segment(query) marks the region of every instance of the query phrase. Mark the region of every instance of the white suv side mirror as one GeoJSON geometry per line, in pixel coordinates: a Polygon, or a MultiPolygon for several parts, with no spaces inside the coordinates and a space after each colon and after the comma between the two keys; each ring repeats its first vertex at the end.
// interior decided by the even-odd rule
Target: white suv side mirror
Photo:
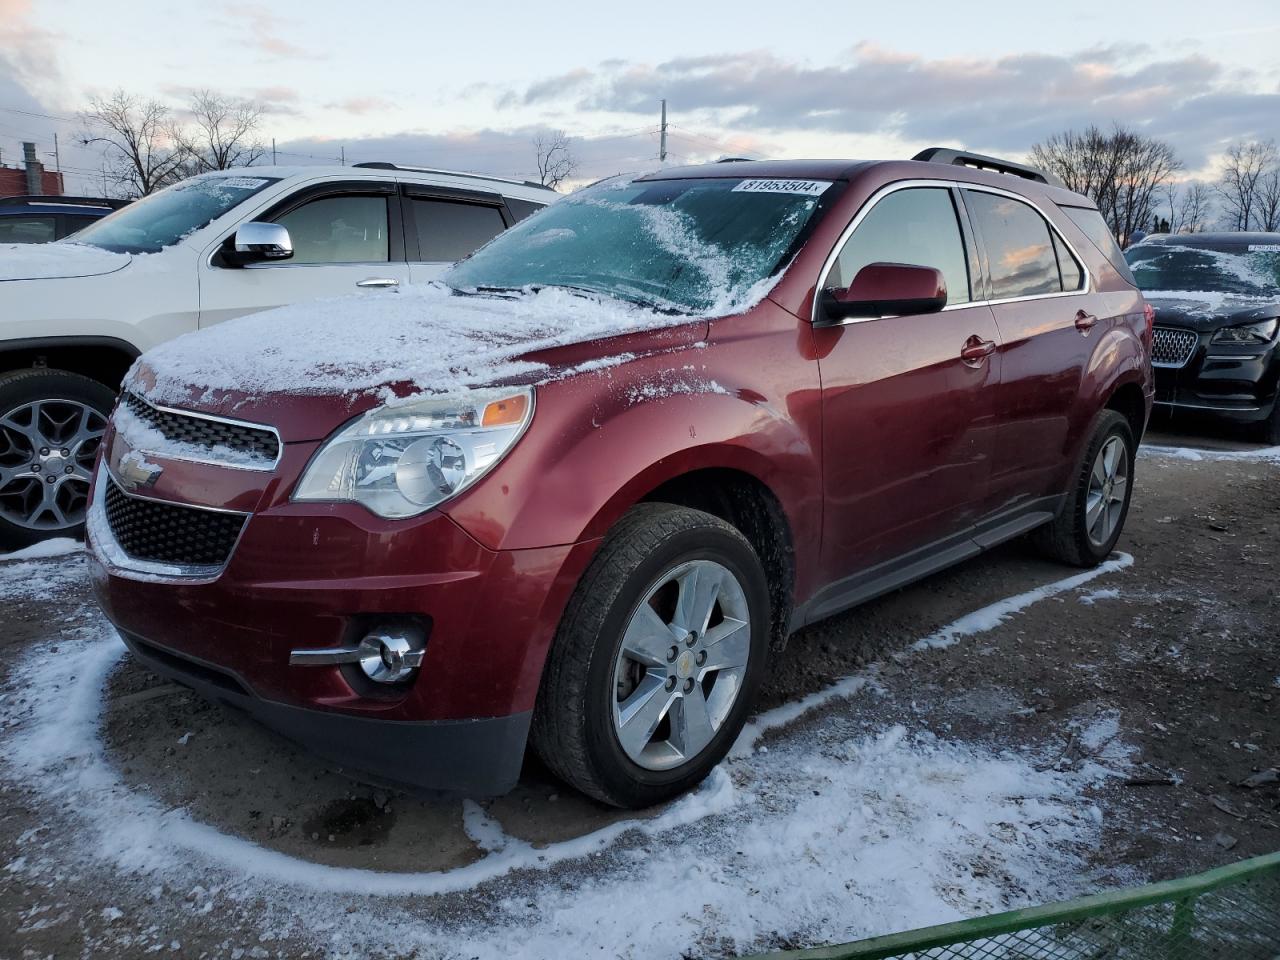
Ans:
{"type": "Polygon", "coordinates": [[[233,235],[229,260],[239,265],[258,262],[288,259],[293,256],[293,247],[290,235],[286,227],[277,223],[250,221],[239,226],[233,235]]]}

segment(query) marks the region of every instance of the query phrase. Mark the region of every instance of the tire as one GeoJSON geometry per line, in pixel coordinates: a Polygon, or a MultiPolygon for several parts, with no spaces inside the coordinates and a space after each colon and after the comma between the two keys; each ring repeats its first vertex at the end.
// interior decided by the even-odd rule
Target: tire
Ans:
{"type": "Polygon", "coordinates": [[[629,511],[608,535],[570,599],[551,649],[536,702],[531,733],[532,746],[554,774],[583,793],[616,807],[639,808],[669,800],[696,785],[723,759],[744,725],[768,657],[770,606],[766,573],[750,544],[738,530],[710,514],[668,504],[641,504],[629,511]],[[673,624],[697,623],[705,607],[704,630],[677,637],[673,624]],[[639,703],[630,725],[622,723],[624,705],[639,703]],[[744,664],[717,670],[709,664],[741,659],[744,664]],[[662,714],[650,736],[643,732],[661,707],[662,714]],[[629,657],[628,649],[644,649],[645,662],[629,657]],[[681,597],[690,597],[684,612],[677,605],[681,597]]]}
{"type": "Polygon", "coordinates": [[[18,549],[52,537],[82,537],[90,475],[115,396],[109,388],[84,376],[54,369],[32,369],[0,374],[0,551],[18,549]]]}
{"type": "Polygon", "coordinates": [[[1056,519],[1035,531],[1034,537],[1041,550],[1050,557],[1071,565],[1088,568],[1097,566],[1109,556],[1122,532],[1132,497],[1136,446],[1130,424],[1125,417],[1113,410],[1102,410],[1095,419],[1090,437],[1073,477],[1073,483],[1062,510],[1056,519]],[[1106,468],[1100,457],[1104,450],[1117,452],[1116,469],[1122,471],[1123,489],[1118,498],[1115,490],[1119,474],[1108,484],[1099,484],[1096,468],[1105,476],[1106,468]],[[1089,509],[1096,495],[1104,497],[1108,506],[1104,513],[1105,528],[1098,526],[1098,515],[1089,509]]]}
{"type": "Polygon", "coordinates": [[[1258,437],[1260,441],[1269,445],[1280,445],[1280,396],[1274,402],[1271,413],[1268,418],[1259,425],[1258,437]]]}

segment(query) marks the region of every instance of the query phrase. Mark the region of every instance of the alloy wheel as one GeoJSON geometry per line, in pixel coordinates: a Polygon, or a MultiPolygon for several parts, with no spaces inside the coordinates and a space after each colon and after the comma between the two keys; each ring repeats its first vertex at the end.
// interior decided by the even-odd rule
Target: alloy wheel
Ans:
{"type": "Polygon", "coordinates": [[[1129,468],[1127,450],[1122,439],[1113,435],[1101,447],[1095,459],[1090,475],[1088,492],[1085,505],[1086,531],[1090,541],[1096,546],[1103,546],[1109,542],[1121,520],[1124,508],[1129,480],[1129,468]]]}
{"type": "Polygon", "coordinates": [[[628,621],[614,665],[615,694],[612,713],[615,733],[624,752],[636,764],[649,770],[668,770],[688,762],[705,750],[726,720],[740,692],[751,651],[750,614],[744,589],[729,568],[708,559],[683,562],[659,576],[628,621]]]}
{"type": "Polygon", "coordinates": [[[60,399],[45,399],[20,405],[0,416],[0,517],[16,526],[31,530],[52,531],[74,527],[84,521],[93,464],[106,426],[106,415],[83,402],[60,399]]]}

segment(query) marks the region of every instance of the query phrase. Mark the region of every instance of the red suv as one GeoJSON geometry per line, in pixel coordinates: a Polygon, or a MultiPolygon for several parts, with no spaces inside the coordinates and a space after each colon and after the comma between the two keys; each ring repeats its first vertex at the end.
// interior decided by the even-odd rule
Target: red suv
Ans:
{"type": "Polygon", "coordinates": [[[665,800],[697,783],[725,755],[743,724],[768,663],[795,630],[1029,531],[1065,563],[1097,565],[1119,538],[1131,495],[1135,448],[1151,408],[1150,317],[1094,204],[1027,167],[936,149],[908,162],[728,162],[600,182],[523,221],[432,284],[375,303],[333,300],[232,321],[171,342],[142,357],[127,381],[96,473],[88,524],[94,582],[103,607],[143,665],[237,706],[328,757],[382,779],[478,794],[503,792],[516,782],[527,741],[562,779],[602,801],[630,808],[665,800]]]}

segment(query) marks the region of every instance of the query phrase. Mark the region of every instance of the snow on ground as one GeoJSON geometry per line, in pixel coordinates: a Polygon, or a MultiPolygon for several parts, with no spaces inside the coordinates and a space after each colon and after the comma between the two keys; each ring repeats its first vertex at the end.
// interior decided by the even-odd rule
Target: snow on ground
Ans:
{"type": "Polygon", "coordinates": [[[8,554],[0,555],[0,602],[9,602],[50,598],[82,584],[85,578],[84,567],[83,544],[69,538],[57,538],[8,554]]]}
{"type": "MultiPolygon", "coordinates": [[[[422,949],[427,956],[560,957],[569,943],[577,956],[664,956],[729,953],[770,945],[772,933],[807,942],[841,941],[1076,893],[1085,854],[1100,842],[1100,816],[1086,792],[1128,761],[1122,743],[1081,771],[1053,770],[1052,751],[957,742],[897,726],[871,730],[839,712],[840,697],[876,694],[874,666],[806,700],[758,716],[728,760],[700,788],[650,819],[625,820],[588,835],[538,848],[510,836],[479,804],[463,802],[462,823],[483,857],[466,866],[438,872],[395,874],[309,863],[228,834],[157,801],[114,769],[100,738],[105,683],[124,649],[96,612],[59,637],[59,670],[36,670],[18,662],[0,699],[0,767],[8,780],[34,790],[58,822],[19,837],[20,855],[0,868],[53,891],[64,874],[102,866],[144,891],[168,886],[181,902],[167,909],[202,912],[223,908],[255,916],[264,935],[295,938],[357,957],[422,949]],[[453,891],[468,902],[426,911],[453,891]],[[785,729],[803,717],[803,733],[785,729]],[[261,902],[271,903],[270,915],[257,914],[261,902]]],[[[953,642],[988,629],[1039,599],[1075,589],[1092,577],[1081,574],[1003,601],[938,632],[953,642]]],[[[1078,733],[1088,744],[1115,742],[1104,716],[1078,733]]],[[[12,590],[29,560],[0,564],[0,592],[12,590]]],[[[81,557],[44,561],[78,577],[81,557]]],[[[1132,561],[1119,556],[1094,576],[1121,569],[1132,561]]],[[[162,929],[165,898],[156,896],[152,908],[162,929]]]]}
{"type": "Polygon", "coordinates": [[[1144,444],[1139,447],[1139,456],[1172,458],[1190,461],[1247,461],[1280,463],[1280,446],[1264,447],[1245,450],[1221,450],[1186,447],[1177,447],[1149,444],[1144,444]]]}

